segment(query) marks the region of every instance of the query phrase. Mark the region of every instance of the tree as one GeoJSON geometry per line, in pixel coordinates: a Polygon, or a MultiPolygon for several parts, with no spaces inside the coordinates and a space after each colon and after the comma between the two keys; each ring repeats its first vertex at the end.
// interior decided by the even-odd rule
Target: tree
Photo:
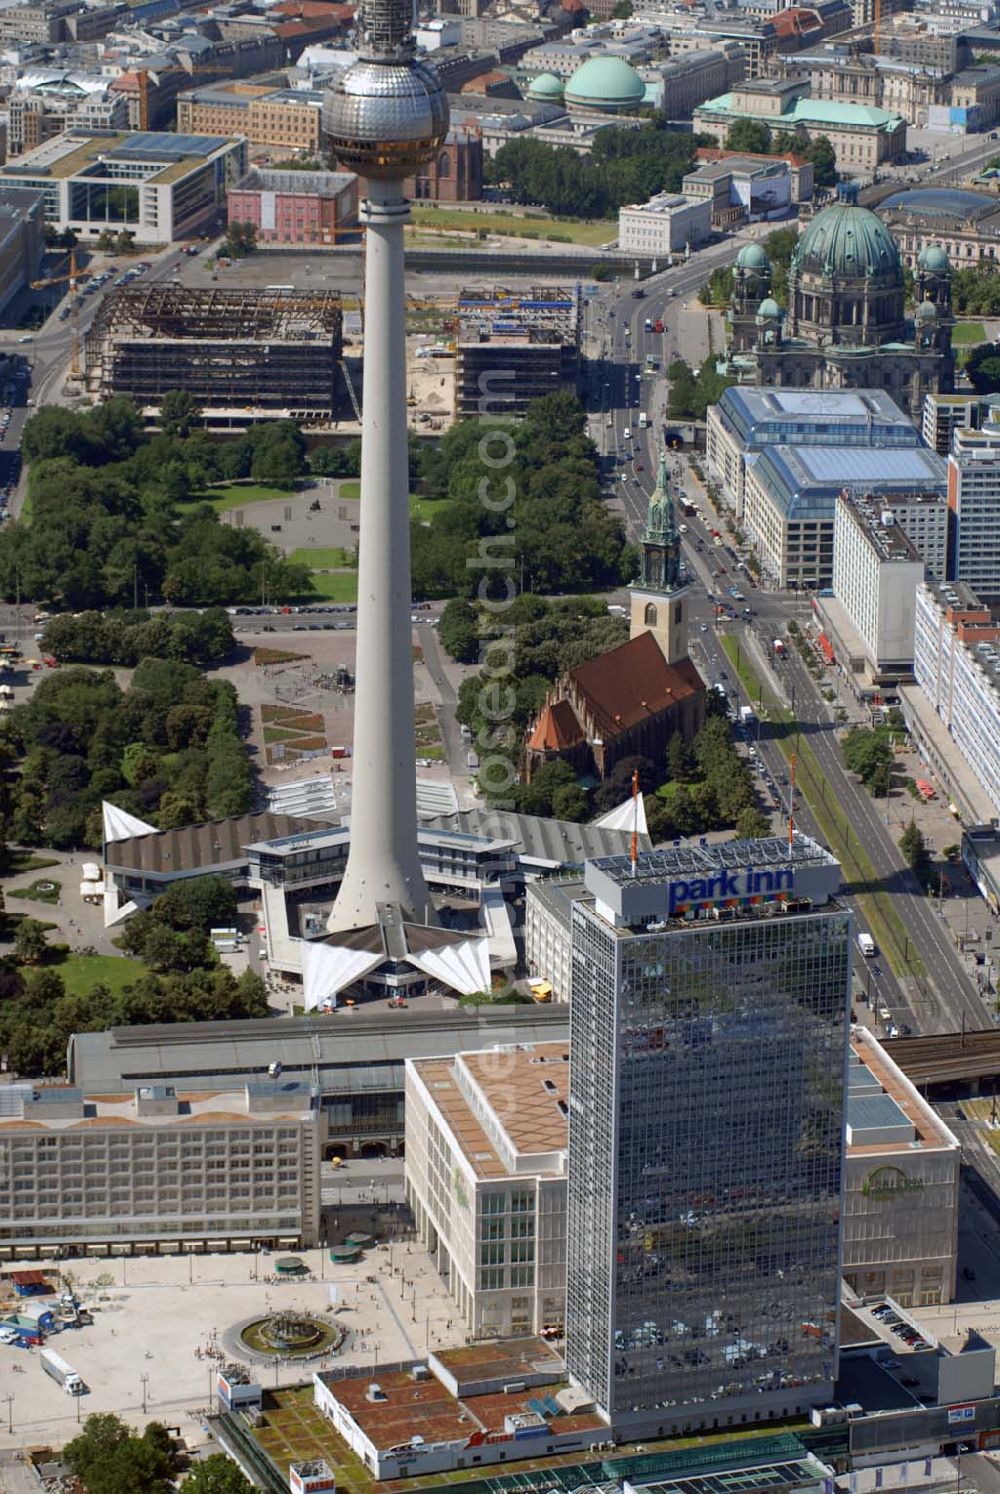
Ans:
{"type": "Polygon", "coordinates": [[[619,0],[612,9],[612,19],[627,20],[631,18],[633,14],[633,6],[630,0],[619,0]]]}
{"type": "Polygon", "coordinates": [[[827,136],[821,135],[813,138],[805,148],[803,153],[813,166],[814,184],[818,187],[827,187],[835,185],[839,179],[836,167],[836,158],[834,149],[827,136]]]}
{"type": "Polygon", "coordinates": [[[586,818],[588,808],[587,793],[576,783],[563,785],[555,789],[552,795],[552,814],[555,819],[578,822],[586,818]]]}
{"type": "Polygon", "coordinates": [[[127,229],[123,229],[117,234],[115,246],[118,253],[123,254],[131,253],[135,245],[135,234],[131,231],[127,229]]]}
{"type": "Polygon", "coordinates": [[[93,1468],[111,1457],[119,1446],[130,1437],[129,1427],[118,1417],[109,1413],[98,1413],[88,1417],[84,1423],[83,1431],[64,1448],[63,1459],[72,1471],[86,1483],[93,1468]]]}
{"type": "Polygon", "coordinates": [[[179,930],[197,929],[207,933],[210,928],[231,926],[236,915],[236,897],[231,883],[221,876],[207,876],[175,882],[156,902],[154,908],[157,919],[168,927],[179,930]]]}
{"type": "Polygon", "coordinates": [[[197,1463],[182,1486],[183,1494],[253,1494],[253,1487],[247,1480],[238,1466],[223,1453],[216,1453],[197,1463]]]}
{"type": "Polygon", "coordinates": [[[18,964],[38,964],[43,960],[48,948],[44,929],[41,923],[31,918],[24,918],[19,923],[14,938],[14,954],[18,964]]]}
{"type": "Polygon", "coordinates": [[[912,820],[904,830],[899,840],[899,847],[907,863],[913,872],[919,876],[926,872],[930,863],[930,857],[924,836],[912,820]]]}
{"type": "Polygon", "coordinates": [[[683,781],[687,774],[689,759],[687,747],[680,732],[676,731],[669,740],[667,750],[667,769],[669,779],[673,781],[683,781]]]}
{"type": "Polygon", "coordinates": [[[760,121],[748,119],[741,119],[734,122],[728,132],[726,139],[726,148],[730,150],[760,154],[768,153],[771,145],[771,133],[768,127],[760,121]]]}
{"type": "Polygon", "coordinates": [[[455,598],[448,602],[442,612],[438,629],[438,634],[441,644],[456,662],[471,663],[479,661],[480,643],[477,612],[465,599],[455,598]]]}
{"type": "Polygon", "coordinates": [[[980,394],[990,394],[1000,391],[1000,350],[994,344],[984,343],[970,350],[965,365],[965,371],[976,392],[980,394]]]}
{"type": "Polygon", "coordinates": [[[736,835],[738,839],[754,839],[769,836],[771,832],[770,822],[767,817],[754,807],[748,807],[740,812],[736,819],[736,835]]]}
{"type": "Polygon", "coordinates": [[[160,428],[165,436],[186,439],[199,426],[202,409],[189,391],[181,389],[167,391],[162,398],[160,412],[160,428]]]}
{"type": "Polygon", "coordinates": [[[888,787],[888,778],[894,758],[891,744],[885,732],[858,727],[850,731],[842,743],[842,753],[846,766],[860,777],[871,793],[886,794],[888,787]]]}

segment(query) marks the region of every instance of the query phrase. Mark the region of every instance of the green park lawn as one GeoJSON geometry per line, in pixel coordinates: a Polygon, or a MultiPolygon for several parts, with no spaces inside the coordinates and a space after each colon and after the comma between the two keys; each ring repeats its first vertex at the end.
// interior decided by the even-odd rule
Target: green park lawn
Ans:
{"type": "MultiPolygon", "coordinates": [[[[434,499],[410,493],[410,517],[422,521],[429,520],[434,513],[440,511],[454,500],[446,498],[434,499]]],[[[360,482],[356,480],[347,480],[340,483],[339,500],[351,500],[360,498],[360,482]]]]}
{"type": "Polygon", "coordinates": [[[295,492],[253,483],[234,483],[226,485],[213,486],[203,493],[177,506],[180,512],[187,512],[202,504],[209,503],[219,514],[255,503],[278,500],[291,501],[296,497],[295,492]]]}
{"type": "Polygon", "coordinates": [[[952,339],[954,344],[960,346],[972,346],[980,344],[986,340],[986,331],[982,322],[957,322],[953,328],[952,339]]]}
{"type": "Polygon", "coordinates": [[[63,979],[67,992],[76,995],[82,995],[98,984],[103,984],[116,993],[146,973],[146,968],[140,961],[123,956],[87,956],[70,954],[53,967],[63,979]]]}
{"type": "Polygon", "coordinates": [[[451,230],[472,231],[483,230],[495,234],[563,241],[584,245],[599,246],[617,238],[618,224],[609,220],[579,221],[513,214],[485,213],[428,207],[412,209],[412,219],[417,227],[451,230]]]}
{"type": "Polygon", "coordinates": [[[358,579],[356,570],[337,572],[313,572],[312,579],[315,589],[314,597],[326,601],[351,603],[357,600],[358,579]]]}
{"type": "Polygon", "coordinates": [[[295,549],[288,558],[292,563],[304,565],[311,568],[334,569],[350,567],[352,562],[351,552],[339,547],[324,548],[320,547],[295,549]]]}

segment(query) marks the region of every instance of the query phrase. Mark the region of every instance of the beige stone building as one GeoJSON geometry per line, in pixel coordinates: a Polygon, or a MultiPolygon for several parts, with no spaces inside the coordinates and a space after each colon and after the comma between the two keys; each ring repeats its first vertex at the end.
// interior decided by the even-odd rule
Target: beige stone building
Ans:
{"type": "Polygon", "coordinates": [[[563,1331],[566,1284],[566,1162],[569,1068],[567,1043],[545,1043],[406,1062],[406,1191],[420,1238],[449,1287],[465,1323],[476,1338],[563,1331]]]}
{"type": "Polygon", "coordinates": [[[790,80],[757,79],[739,84],[731,92],[707,101],[693,112],[696,131],[711,135],[723,145],[734,122],[744,119],[762,123],[773,132],[797,133],[810,141],[824,135],[834,150],[838,170],[855,174],[873,172],[882,162],[899,160],[906,150],[906,123],[903,117],[873,105],[812,98],[808,79],[790,80]]]}
{"type": "Polygon", "coordinates": [[[905,1308],[951,1302],[955,1287],[961,1147],[958,1140],[867,1030],[859,1027],[852,1033],[847,1106],[847,1142],[843,1225],[844,1275],[848,1285],[862,1298],[890,1296],[905,1308]]]}
{"type": "Polygon", "coordinates": [[[282,89],[234,81],[199,88],[177,97],[177,129],[179,133],[226,135],[243,134],[253,146],[270,146],[283,151],[317,151],[320,143],[321,94],[317,91],[282,89]]]}
{"type": "Polygon", "coordinates": [[[266,1079],[229,1092],[187,1092],[165,1084],[140,1085],[131,1094],[90,1096],[71,1086],[16,1084],[5,1090],[0,1122],[0,1259],[77,1252],[104,1254],[114,1248],[216,1250],[264,1244],[286,1247],[317,1245],[320,1235],[322,1120],[317,1091],[304,1082],[266,1079]]]}

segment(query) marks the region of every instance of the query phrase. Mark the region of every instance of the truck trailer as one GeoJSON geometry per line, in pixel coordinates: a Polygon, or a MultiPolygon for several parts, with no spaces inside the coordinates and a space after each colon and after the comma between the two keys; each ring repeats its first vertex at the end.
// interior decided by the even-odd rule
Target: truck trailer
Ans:
{"type": "Polygon", "coordinates": [[[60,1385],[67,1394],[75,1396],[85,1393],[86,1388],[80,1376],[60,1356],[50,1349],[42,1349],[39,1356],[43,1370],[60,1385]]]}

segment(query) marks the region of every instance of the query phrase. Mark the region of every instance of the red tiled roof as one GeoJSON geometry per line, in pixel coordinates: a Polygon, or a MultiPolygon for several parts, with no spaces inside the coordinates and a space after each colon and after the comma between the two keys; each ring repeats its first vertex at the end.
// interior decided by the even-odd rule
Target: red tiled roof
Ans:
{"type": "Polygon", "coordinates": [[[790,7],[784,10],[776,12],[772,19],[776,33],[779,37],[822,29],[822,23],[816,12],[798,7],[790,7]]]}
{"type": "Polygon", "coordinates": [[[572,706],[564,700],[543,707],[528,743],[529,750],[537,751],[560,751],[579,744],[583,739],[583,733],[572,706]]]}
{"type": "Polygon", "coordinates": [[[688,658],[675,665],[668,664],[654,635],[648,631],[572,670],[569,676],[587,701],[600,731],[606,740],[613,737],[705,690],[705,686],[693,663],[688,658]]]}

